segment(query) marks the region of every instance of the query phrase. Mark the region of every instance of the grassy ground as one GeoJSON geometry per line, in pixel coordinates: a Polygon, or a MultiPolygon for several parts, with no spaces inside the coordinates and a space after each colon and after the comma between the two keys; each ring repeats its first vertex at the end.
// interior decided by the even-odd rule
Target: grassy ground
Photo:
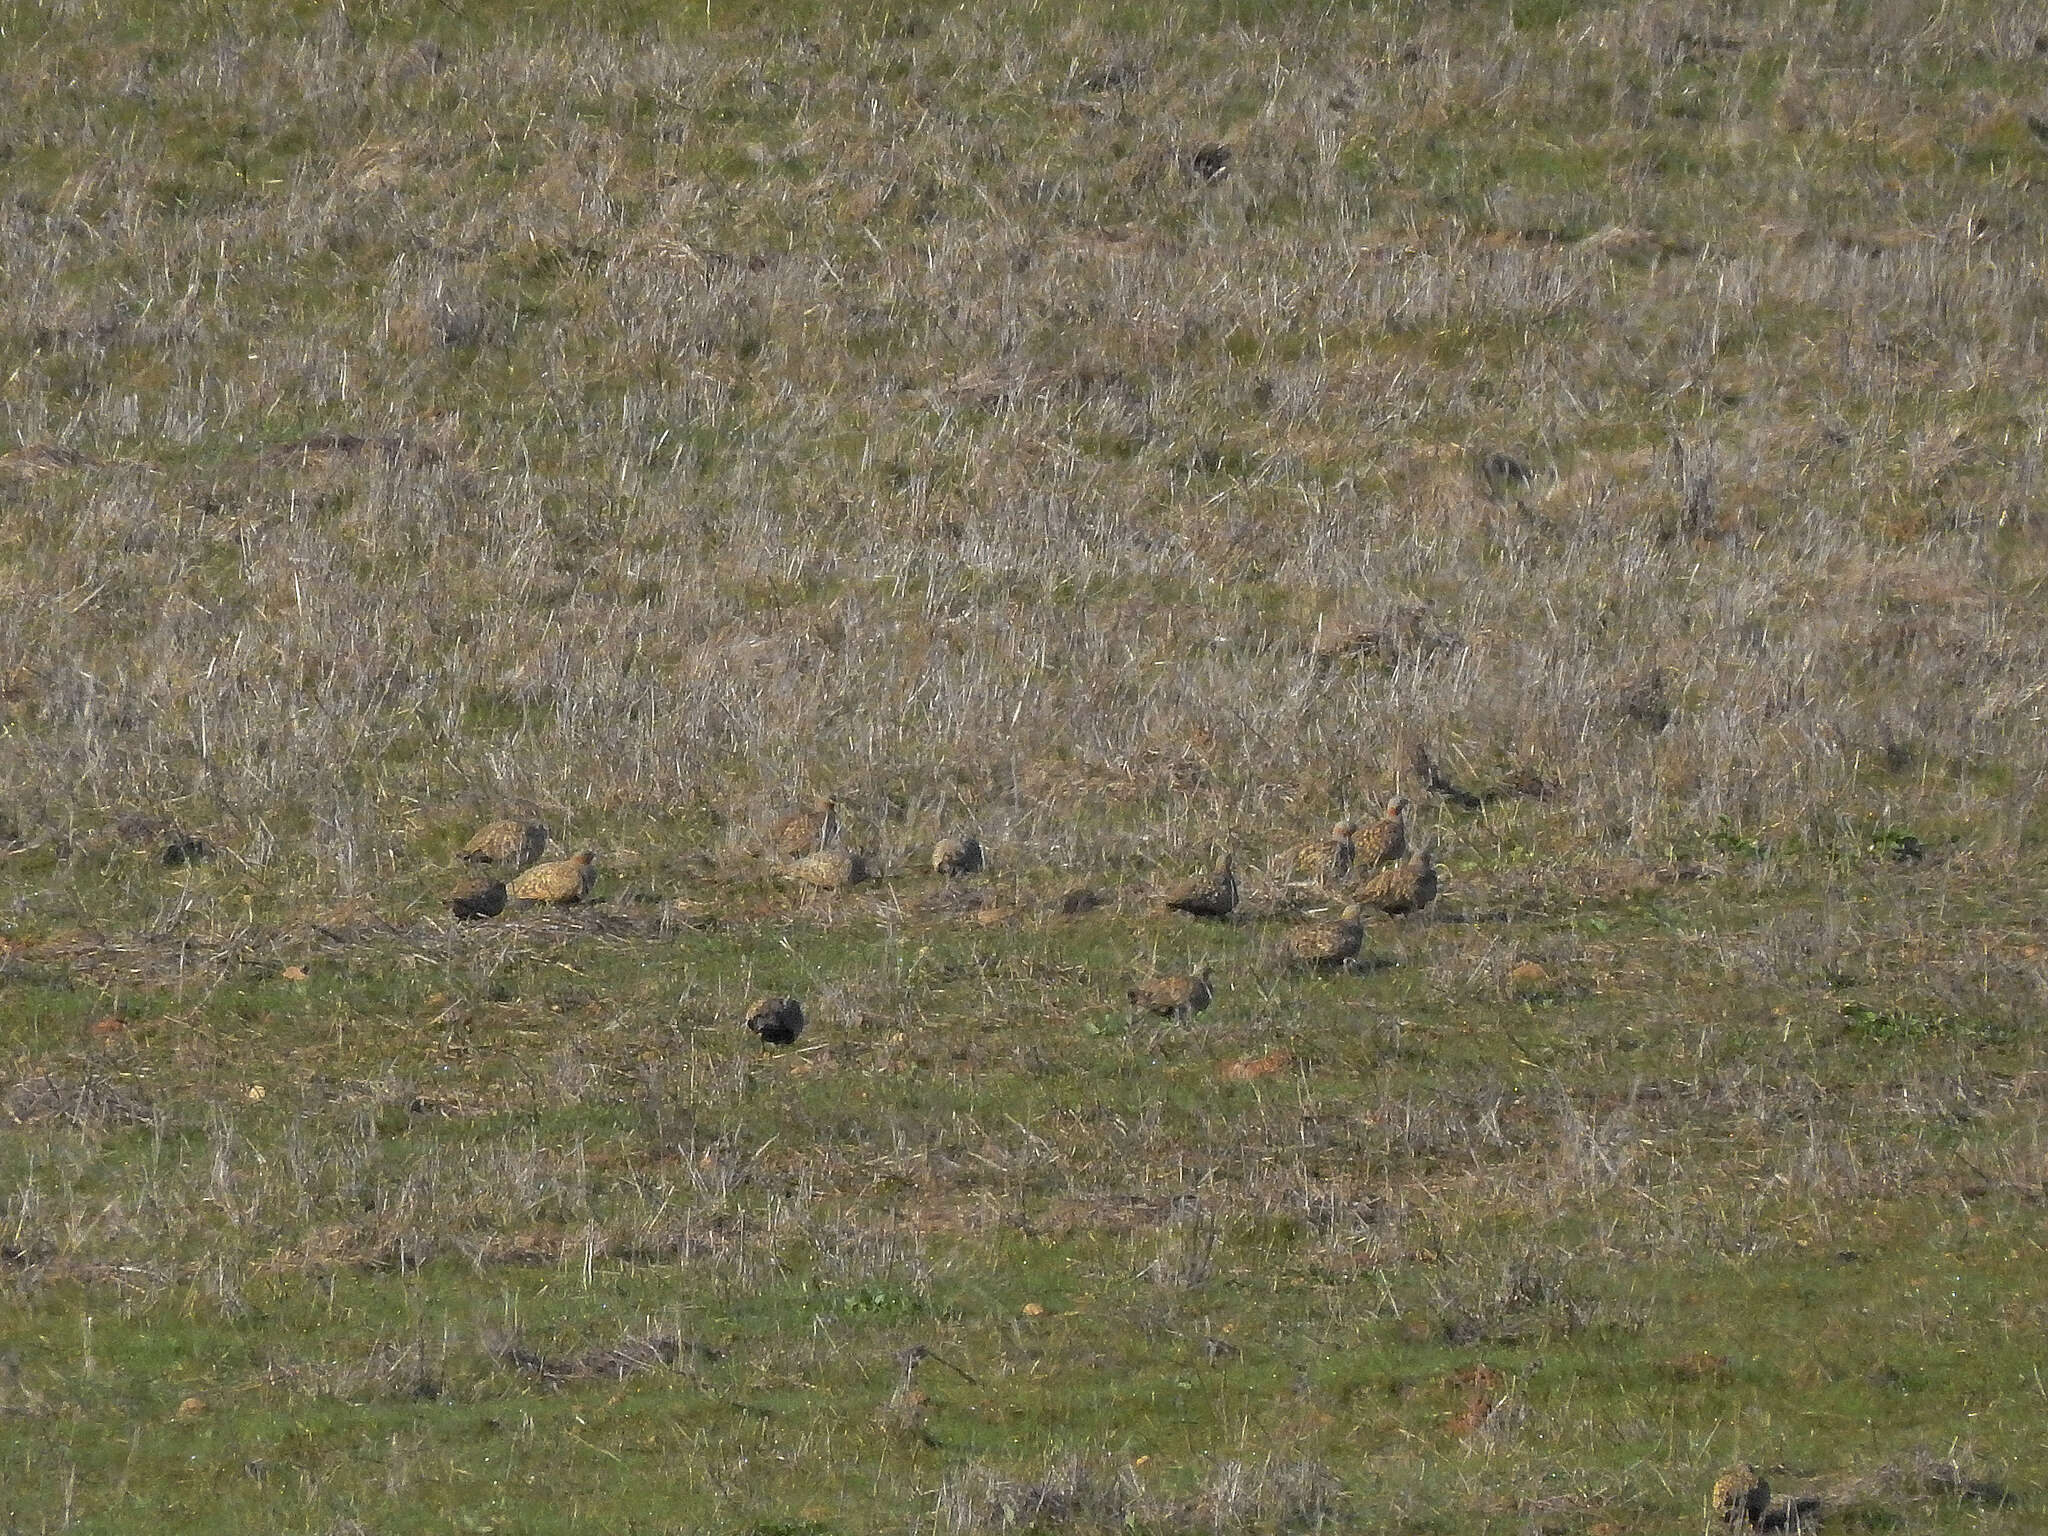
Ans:
{"type": "Polygon", "coordinates": [[[1693,1532],[1716,1469],[1747,1459],[1836,1531],[2027,1531],[2041,1523],[2045,1004],[2042,266],[2048,9],[1983,4],[1269,7],[515,7],[463,2],[372,7],[0,5],[0,1530],[1693,1532]],[[1371,928],[1357,969],[1305,975],[1283,953],[1307,902],[1264,875],[1267,858],[1401,791],[1447,866],[1437,908],[1371,928]],[[596,902],[458,927],[444,912],[456,848],[481,820],[525,812],[600,859],[596,902]],[[765,829],[811,793],[832,793],[886,878],[838,895],[796,895],[760,851],[765,829]],[[1149,896],[1230,846],[1249,878],[1237,920],[1168,920],[1149,896]],[[1132,1017],[1133,980],[1209,960],[1218,1001],[1191,1022],[1132,1017]],[[766,990],[800,994],[812,1026],[794,1050],[763,1049],[737,1021],[766,990]],[[920,871],[933,838],[959,830],[989,846],[991,872],[951,886],[920,871]]]}

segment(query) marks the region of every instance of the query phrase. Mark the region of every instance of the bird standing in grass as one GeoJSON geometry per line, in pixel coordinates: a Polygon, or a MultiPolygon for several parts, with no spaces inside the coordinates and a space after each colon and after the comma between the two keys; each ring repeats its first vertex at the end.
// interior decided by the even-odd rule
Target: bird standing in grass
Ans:
{"type": "Polygon", "coordinates": [[[769,995],[758,998],[750,1005],[745,1018],[745,1026],[767,1043],[777,1045],[793,1045],[802,1033],[806,1022],[800,1001],[794,997],[769,995]]]}
{"type": "Polygon", "coordinates": [[[1335,824],[1327,838],[1314,840],[1298,846],[1284,859],[1290,878],[1322,885],[1331,885],[1343,880],[1353,867],[1356,854],[1357,823],[1347,817],[1335,824]]]}
{"type": "Polygon", "coordinates": [[[1437,796],[1462,809],[1477,810],[1484,804],[1481,798],[1450,778],[1439,765],[1425,743],[1412,738],[1406,742],[1401,755],[1403,766],[1412,779],[1437,796]]]}
{"type": "Polygon", "coordinates": [[[780,856],[791,858],[830,849],[838,843],[841,829],[834,798],[820,796],[814,799],[809,808],[793,812],[778,822],[771,835],[771,845],[780,856]]]}
{"type": "Polygon", "coordinates": [[[1727,1525],[1753,1527],[1760,1525],[1771,1503],[1770,1485],[1745,1461],[1729,1467],[1718,1476],[1709,1495],[1707,1512],[1709,1517],[1727,1525]]]}
{"type": "Polygon", "coordinates": [[[467,863],[497,866],[516,870],[525,868],[539,859],[546,848],[549,836],[548,828],[543,823],[505,819],[492,822],[479,830],[460,851],[458,857],[467,863]]]}
{"type": "Polygon", "coordinates": [[[971,837],[945,837],[934,846],[931,863],[935,874],[951,878],[981,872],[985,866],[983,851],[978,839],[971,837]]]}
{"type": "Polygon", "coordinates": [[[497,916],[505,910],[508,891],[504,882],[479,875],[468,878],[459,883],[451,893],[449,902],[452,914],[459,920],[481,920],[497,916]]]}
{"type": "Polygon", "coordinates": [[[1397,795],[1388,803],[1381,818],[1362,829],[1355,839],[1354,867],[1362,871],[1371,871],[1404,858],[1409,851],[1406,816],[1410,803],[1406,795],[1397,795]]]}
{"type": "Polygon", "coordinates": [[[786,878],[818,890],[839,890],[873,878],[872,868],[864,855],[841,849],[834,848],[813,852],[793,860],[783,872],[786,878]]]}
{"type": "Polygon", "coordinates": [[[1438,877],[1431,846],[1426,845],[1401,863],[1382,870],[1359,887],[1356,894],[1358,903],[1395,916],[1421,911],[1433,902],[1438,893],[1438,877]]]}
{"type": "Polygon", "coordinates": [[[1345,907],[1337,920],[1305,925],[1292,931],[1288,939],[1289,949],[1298,960],[1320,968],[1339,968],[1356,957],[1362,946],[1364,928],[1362,920],[1364,909],[1358,902],[1345,907]]]}
{"type": "Polygon", "coordinates": [[[535,865],[506,885],[507,894],[514,899],[530,903],[573,904],[582,901],[590,894],[595,882],[594,851],[586,849],[567,859],[535,865]]]}
{"type": "Polygon", "coordinates": [[[1162,895],[1163,905],[1169,909],[1204,917],[1225,918],[1236,908],[1239,893],[1234,874],[1234,854],[1225,852],[1211,873],[1183,880],[1166,889],[1162,895]]]}
{"type": "Polygon", "coordinates": [[[1210,967],[1205,963],[1190,974],[1153,977],[1128,990],[1127,996],[1132,1005],[1143,1010],[1184,1021],[1207,1008],[1211,1003],[1213,995],[1210,985],[1210,967]]]}

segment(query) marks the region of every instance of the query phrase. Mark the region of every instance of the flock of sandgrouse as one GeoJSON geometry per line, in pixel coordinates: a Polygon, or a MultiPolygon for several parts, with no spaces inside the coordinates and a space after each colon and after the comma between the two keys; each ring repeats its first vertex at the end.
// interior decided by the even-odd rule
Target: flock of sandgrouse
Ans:
{"type": "MultiPolygon", "coordinates": [[[[1326,837],[1305,843],[1275,858],[1270,873],[1283,882],[1343,893],[1347,902],[1335,920],[1304,923],[1289,931],[1285,945],[1293,958],[1313,968],[1340,969],[1361,953],[1367,911],[1398,916],[1420,911],[1436,898],[1439,883],[1431,843],[1410,849],[1406,796],[1395,796],[1378,819],[1363,825],[1345,818],[1326,837]]],[[[587,848],[566,859],[539,862],[550,840],[547,826],[535,821],[500,820],[479,829],[458,855],[474,869],[449,895],[450,911],[461,921],[495,918],[511,904],[575,904],[590,895],[596,881],[595,852],[587,848]]],[[[835,891],[875,878],[872,859],[842,846],[837,801],[822,797],[778,821],[766,840],[783,878],[816,890],[835,891]]],[[[1165,909],[1204,918],[1227,919],[1240,903],[1234,855],[1226,851],[1211,871],[1171,884],[1159,894],[1165,909]]],[[[1185,1020],[1211,1003],[1210,968],[1205,964],[1191,973],[1155,976],[1128,991],[1128,1000],[1137,1009],[1185,1020]]],[[[806,1024],[800,1002],[790,996],[764,996],[750,1005],[744,1023],[764,1041],[779,1045],[794,1044],[806,1024]]],[[[947,836],[933,847],[929,863],[934,874],[950,878],[980,873],[986,866],[981,844],[972,836],[947,836]]]]}
{"type": "MultiPolygon", "coordinates": [[[[1327,837],[1303,843],[1274,859],[1269,872],[1282,881],[1343,893],[1348,899],[1337,919],[1299,924],[1287,935],[1286,948],[1303,965],[1342,968],[1360,954],[1368,910],[1395,917],[1421,911],[1436,898],[1439,882],[1432,843],[1410,849],[1406,796],[1395,796],[1374,822],[1338,821],[1327,837]]],[[[501,819],[480,829],[458,856],[478,870],[455,887],[449,901],[454,916],[468,921],[498,916],[510,902],[572,904],[587,898],[595,883],[595,852],[587,849],[559,861],[538,862],[549,841],[548,829],[539,822],[501,819]],[[493,877],[500,871],[516,871],[509,880],[493,877]]],[[[782,877],[815,889],[837,891],[874,877],[871,859],[842,847],[836,801],[824,797],[780,820],[767,839],[782,877]]],[[[1744,1463],[1721,1474],[1708,1497],[1708,1514],[1721,1523],[1752,1528],[1791,1529],[1815,1501],[1784,1498],[1780,1515],[1765,1482],[1744,1463]]],[[[1164,908],[1202,918],[1227,919],[1240,903],[1234,856],[1226,851],[1211,870],[1165,887],[1159,897],[1164,908]]],[[[1190,973],[1154,976],[1127,991],[1133,1007],[1183,1020],[1208,1008],[1213,996],[1208,964],[1190,973]]],[[[799,998],[766,994],[750,1003],[743,1022],[762,1041],[780,1047],[796,1043],[807,1023],[799,998]]],[[[948,836],[934,845],[929,862],[934,874],[950,878],[980,873],[986,866],[982,846],[974,837],[948,836]]]]}

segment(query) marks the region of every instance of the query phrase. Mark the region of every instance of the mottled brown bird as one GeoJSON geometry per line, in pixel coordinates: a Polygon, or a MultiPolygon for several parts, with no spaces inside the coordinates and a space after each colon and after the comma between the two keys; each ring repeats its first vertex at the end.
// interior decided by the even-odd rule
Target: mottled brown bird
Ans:
{"type": "Polygon", "coordinates": [[[1313,966],[1334,968],[1349,962],[1360,952],[1364,935],[1363,906],[1352,902],[1344,908],[1337,920],[1300,926],[1289,934],[1288,945],[1295,958],[1313,966]]]}
{"type": "Polygon", "coordinates": [[[1561,791],[1561,786],[1529,765],[1514,765],[1502,778],[1497,794],[1501,796],[1512,796],[1542,800],[1556,797],[1561,791]]]}
{"type": "Polygon", "coordinates": [[[493,821],[478,831],[457,855],[465,862],[522,869],[538,860],[546,848],[550,832],[544,824],[510,819],[493,821]]]}
{"type": "Polygon", "coordinates": [[[1162,894],[1163,905],[1169,909],[1204,917],[1225,918],[1236,908],[1239,894],[1234,874],[1234,855],[1226,852],[1211,873],[1185,879],[1167,888],[1162,894]]]}
{"type": "Polygon", "coordinates": [[[1362,873],[1399,861],[1409,853],[1406,816],[1410,803],[1406,795],[1397,795],[1388,803],[1381,818],[1362,829],[1355,839],[1354,867],[1362,873]]]}
{"type": "Polygon", "coordinates": [[[1709,1496],[1707,1511],[1709,1517],[1728,1525],[1754,1527],[1760,1525],[1771,1503],[1770,1485],[1747,1462],[1736,1464],[1723,1471],[1716,1479],[1709,1496]]]}
{"type": "Polygon", "coordinates": [[[505,883],[479,874],[463,880],[452,890],[449,901],[452,914],[459,920],[481,920],[497,916],[504,911],[507,900],[507,889],[505,883]]]}
{"type": "Polygon", "coordinates": [[[1426,845],[1402,862],[1382,870],[1359,887],[1356,893],[1359,903],[1391,915],[1402,915],[1423,910],[1437,897],[1438,877],[1431,846],[1426,845]]]}
{"type": "Polygon", "coordinates": [[[771,833],[771,845],[778,854],[790,858],[830,849],[837,844],[841,831],[835,800],[829,797],[816,797],[808,809],[795,811],[781,820],[771,833]]]}
{"type": "Polygon", "coordinates": [[[945,837],[934,846],[931,863],[934,873],[948,877],[956,877],[980,872],[985,868],[984,854],[978,839],[971,837],[945,837]]]}
{"type": "Polygon", "coordinates": [[[783,872],[784,877],[819,890],[836,890],[846,888],[872,878],[873,871],[865,855],[841,849],[833,848],[810,853],[794,859],[783,872]]]}
{"type": "Polygon", "coordinates": [[[1410,604],[1390,614],[1383,623],[1373,626],[1320,626],[1310,651],[1316,670],[1323,673],[1339,661],[1355,657],[1390,669],[1410,658],[1424,657],[1463,644],[1460,635],[1436,625],[1426,604],[1410,604]]]}
{"type": "Polygon", "coordinates": [[[561,904],[574,904],[589,896],[595,882],[594,851],[585,849],[568,859],[535,865],[507,884],[507,894],[514,899],[527,902],[561,904]]]}
{"type": "Polygon", "coordinates": [[[1205,963],[1190,974],[1153,977],[1128,991],[1129,1001],[1136,1007],[1163,1016],[1184,1020],[1209,1007],[1213,994],[1209,984],[1210,967],[1205,963]]]}
{"type": "Polygon", "coordinates": [[[793,1045],[805,1028],[805,1018],[800,1001],[794,997],[770,995],[758,998],[750,1006],[745,1017],[745,1026],[768,1044],[793,1045]]]}
{"type": "Polygon", "coordinates": [[[1434,794],[1462,809],[1471,810],[1480,808],[1483,803],[1480,797],[1450,778],[1435,760],[1425,743],[1419,740],[1409,740],[1403,753],[1403,765],[1413,779],[1434,794]]]}
{"type": "Polygon", "coordinates": [[[1284,857],[1286,874],[1293,879],[1327,885],[1342,881],[1352,868],[1356,854],[1357,823],[1347,818],[1336,823],[1328,837],[1301,844],[1284,857]]]}
{"type": "Polygon", "coordinates": [[[1358,657],[1392,666],[1398,658],[1397,643],[1384,630],[1368,627],[1340,627],[1320,630],[1311,645],[1311,657],[1317,671],[1326,671],[1339,660],[1358,657]]]}

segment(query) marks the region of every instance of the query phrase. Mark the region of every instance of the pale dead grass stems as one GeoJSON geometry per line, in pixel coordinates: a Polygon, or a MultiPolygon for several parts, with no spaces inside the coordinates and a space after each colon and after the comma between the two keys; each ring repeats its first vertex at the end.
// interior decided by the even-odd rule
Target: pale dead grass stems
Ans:
{"type": "Polygon", "coordinates": [[[1254,1461],[1220,1460],[1207,1467],[1197,1492],[1178,1496],[1151,1489],[1133,1467],[1082,1457],[1065,1457],[1030,1474],[978,1462],[948,1475],[937,1494],[935,1518],[939,1530],[975,1536],[983,1532],[1043,1530],[1106,1531],[1139,1528],[1175,1533],[1216,1532],[1319,1531],[1338,1527],[1352,1499],[1328,1468],[1313,1462],[1271,1456],[1254,1461]]]}
{"type": "MultiPolygon", "coordinates": [[[[197,798],[239,832],[302,818],[312,881],[350,892],[382,878],[400,803],[529,801],[662,818],[714,784],[739,826],[805,783],[938,817],[953,803],[1058,857],[1063,823],[1108,821],[1107,851],[1148,838],[1138,820],[1291,828],[1392,788],[1391,721],[1478,765],[1514,758],[1557,776],[1572,836],[1649,847],[1722,818],[1750,827],[1868,807],[1992,826],[1985,765],[2014,764],[2034,787],[2039,629],[2006,590],[2000,531],[2028,513],[2043,422],[2002,433],[1951,400],[2023,363],[2033,330],[2019,262],[1981,260],[1978,236],[1942,225],[1869,256],[1798,225],[1634,272],[1600,242],[1507,241],[1452,222],[1358,240],[1355,220],[1402,190],[1344,169],[1349,149],[1445,91],[1497,89],[1538,115],[1627,50],[1653,67],[1615,122],[1657,109],[1689,47],[1668,8],[1636,6],[1592,26],[1539,78],[1499,46],[1426,22],[1409,68],[1370,29],[1334,50],[1313,25],[1213,196],[1156,173],[1161,154],[1206,118],[1224,80],[1186,64],[1138,77],[1147,116],[1077,113],[1000,178],[1001,125],[901,118],[890,138],[845,133],[861,72],[559,36],[456,52],[443,62],[348,37],[236,46],[190,77],[130,82],[166,101],[205,91],[283,126],[345,100],[486,99],[516,78],[564,109],[566,79],[619,109],[507,147],[524,171],[505,198],[463,189],[479,152],[461,137],[327,136],[268,193],[165,208],[142,191],[167,172],[161,147],[130,139],[56,199],[11,208],[11,332],[44,334],[17,434],[77,441],[102,459],[27,508],[8,558],[54,598],[0,616],[11,653],[45,658],[7,766],[31,820],[51,826],[74,807],[197,798]],[[1320,619],[1421,598],[1463,646],[1314,682],[1303,655],[1320,619]],[[629,91],[731,94],[795,114],[764,128],[754,175],[717,197],[687,119],[626,109],[629,91]],[[178,464],[187,445],[277,441],[281,422],[397,433],[446,450],[271,473],[229,451],[202,481],[178,464]],[[252,316],[304,251],[381,265],[370,308],[305,306],[257,340],[252,316]],[[928,208],[898,254],[806,230],[800,206],[874,207],[918,186],[928,208]],[[1537,481],[1503,502],[1478,494],[1465,465],[1489,438],[1536,445],[1537,481]],[[60,280],[114,252],[150,252],[135,305],[88,304],[60,280]],[[1610,708],[1620,684],[1655,664],[1674,680],[1674,721],[1649,735],[1610,708]],[[1824,375],[1786,350],[1785,310],[1844,315],[1824,375]],[[519,369],[516,394],[443,387],[455,352],[519,369]],[[117,360],[147,344],[174,360],[163,376],[130,382],[117,360]],[[1205,786],[1191,794],[1150,767],[1193,751],[1205,786]],[[1595,445],[1587,423],[1640,419],[1633,444],[1595,445]],[[1476,348],[1425,362],[1417,343],[1466,334],[1476,348]],[[1849,407],[1855,422],[1837,447],[1808,427],[1849,407]],[[1153,233],[1104,242],[1095,229],[1136,219],[1153,233]],[[56,416],[60,372],[81,387],[56,416]]],[[[1031,83],[1071,77],[1068,53],[955,16],[939,28],[955,66],[1031,83]]],[[[1906,45],[1875,30],[1828,39],[1875,73],[1806,107],[1816,135],[1881,118],[1906,45]]],[[[1486,215],[1507,230],[1576,215],[1529,199],[1486,215]]]]}

